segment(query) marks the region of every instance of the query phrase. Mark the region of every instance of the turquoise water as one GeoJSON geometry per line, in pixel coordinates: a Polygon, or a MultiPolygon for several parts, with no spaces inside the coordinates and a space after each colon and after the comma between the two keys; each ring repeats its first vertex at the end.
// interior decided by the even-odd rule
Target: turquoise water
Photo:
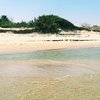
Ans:
{"type": "Polygon", "coordinates": [[[40,51],[27,53],[23,53],[7,54],[0,54],[0,61],[5,60],[35,60],[33,59],[39,60],[37,59],[42,60],[46,60],[44,59],[49,60],[81,60],[79,59],[84,60],[100,60],[100,47],[94,47],[92,48],[86,48],[72,49],[68,49],[52,50],[40,51]]]}

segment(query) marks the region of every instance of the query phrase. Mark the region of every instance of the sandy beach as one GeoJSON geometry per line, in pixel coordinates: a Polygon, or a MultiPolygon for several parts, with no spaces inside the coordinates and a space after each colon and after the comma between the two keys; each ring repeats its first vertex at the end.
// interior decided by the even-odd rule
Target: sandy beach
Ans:
{"type": "Polygon", "coordinates": [[[0,36],[0,89],[0,100],[53,100],[100,100],[100,68],[100,58],[99,49],[93,48],[91,52],[89,52],[90,48],[86,50],[87,47],[100,47],[100,37],[99,33],[93,32],[76,32],[78,33],[72,32],[68,32],[69,35],[39,35],[35,33],[31,34],[21,34],[5,33],[1,33],[0,36]],[[66,51],[59,51],[55,50],[52,52],[47,52],[41,51],[41,53],[37,52],[33,52],[33,54],[29,54],[23,52],[30,52],[40,50],[48,50],[51,49],[62,49],[66,51]],[[34,58],[34,53],[38,56],[43,57],[40,59],[32,59],[34,58]],[[60,60],[56,58],[63,58],[66,56],[65,60],[60,60]],[[79,50],[75,50],[75,48],[80,48],[79,50]],[[48,59],[42,59],[46,57],[45,56],[44,53],[48,59]],[[85,47],[86,47],[83,51],[81,50],[85,47]],[[63,48],[67,48],[67,50],[63,49],[63,48]],[[53,56],[55,59],[57,60],[53,60],[53,56]],[[16,55],[17,51],[19,53],[16,55]],[[52,59],[50,59],[50,54],[52,59]],[[32,55],[33,58],[31,58],[31,55],[32,55]],[[70,35],[74,34],[76,35],[70,35]],[[10,54],[13,53],[15,54],[10,54]],[[72,58],[70,57],[73,56],[72,58]]]}
{"type": "Polygon", "coordinates": [[[21,34],[5,33],[1,33],[0,36],[0,53],[10,53],[15,52],[13,53],[20,52],[30,52],[38,50],[42,50],[57,49],[68,48],[68,49],[72,48],[87,47],[100,46],[100,37],[99,33],[93,32],[80,32],[79,34],[81,35],[78,35],[75,33],[73,34],[76,34],[76,35],[72,36],[73,35],[68,35],[64,36],[60,35],[59,36],[55,35],[39,35],[35,33],[31,34],[21,34]]]}
{"type": "Polygon", "coordinates": [[[60,1],[52,0],[25,0],[27,1],[21,0],[0,0],[0,100],[100,100],[100,11],[100,0],[58,0],[60,1]]]}

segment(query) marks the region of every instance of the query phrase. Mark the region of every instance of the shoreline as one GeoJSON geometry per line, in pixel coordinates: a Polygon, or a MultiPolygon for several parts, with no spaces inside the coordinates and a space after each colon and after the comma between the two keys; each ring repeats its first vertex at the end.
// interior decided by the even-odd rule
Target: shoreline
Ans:
{"type": "Polygon", "coordinates": [[[81,35],[79,36],[77,36],[77,34],[74,36],[62,36],[58,35],[60,36],[54,35],[39,35],[38,33],[28,34],[18,34],[8,33],[4,33],[0,34],[0,54],[11,53],[15,53],[30,52],[44,50],[62,49],[71,49],[85,47],[100,47],[100,35],[96,33],[90,33],[92,32],[88,33],[89,32],[84,33],[80,32],[81,35]],[[89,34],[93,34],[88,37],[87,37],[89,34]]]}
{"type": "Polygon", "coordinates": [[[71,49],[80,48],[95,47],[100,47],[100,41],[82,41],[78,42],[80,41],[75,42],[71,41],[73,42],[36,42],[22,43],[23,42],[17,43],[6,43],[8,44],[4,43],[0,44],[0,54],[11,53],[15,53],[30,52],[39,51],[43,50],[47,50],[62,49],[71,49]]]}

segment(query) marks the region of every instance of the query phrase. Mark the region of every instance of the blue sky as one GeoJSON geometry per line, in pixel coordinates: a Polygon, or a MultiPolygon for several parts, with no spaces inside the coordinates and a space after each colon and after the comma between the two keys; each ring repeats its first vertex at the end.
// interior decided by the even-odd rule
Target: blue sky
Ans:
{"type": "Polygon", "coordinates": [[[80,25],[84,23],[87,23],[91,25],[100,25],[100,0],[0,0],[0,15],[7,15],[7,16],[15,21],[28,21],[32,19],[34,19],[34,17],[38,17],[39,15],[48,14],[52,14],[60,16],[64,18],[65,18],[70,21],[76,25],[80,25]]]}

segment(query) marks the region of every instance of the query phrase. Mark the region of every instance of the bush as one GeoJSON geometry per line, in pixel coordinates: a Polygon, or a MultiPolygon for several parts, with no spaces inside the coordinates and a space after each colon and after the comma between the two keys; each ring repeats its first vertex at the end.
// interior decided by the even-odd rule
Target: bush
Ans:
{"type": "Polygon", "coordinates": [[[70,22],[64,19],[54,15],[42,15],[44,16],[40,16],[36,19],[35,17],[34,25],[35,24],[34,28],[35,26],[35,31],[42,33],[59,33],[61,29],[62,30],[68,30],[66,31],[70,30],[74,30],[76,27],[70,22]]]}
{"type": "MultiPolygon", "coordinates": [[[[39,16],[39,17],[34,19],[34,21],[32,20],[29,22],[23,22],[25,21],[15,23],[9,20],[7,16],[3,15],[2,17],[1,15],[0,22],[0,27],[7,28],[22,28],[20,27],[28,28],[32,28],[32,30],[21,30],[17,31],[15,30],[11,32],[18,33],[32,33],[34,31],[41,33],[52,33],[50,34],[58,33],[63,30],[66,31],[74,30],[78,29],[79,30],[80,28],[75,26],[70,22],[66,20],[65,19],[55,15],[47,15],[39,16]]],[[[4,32],[2,29],[1,32],[4,32]]]]}

